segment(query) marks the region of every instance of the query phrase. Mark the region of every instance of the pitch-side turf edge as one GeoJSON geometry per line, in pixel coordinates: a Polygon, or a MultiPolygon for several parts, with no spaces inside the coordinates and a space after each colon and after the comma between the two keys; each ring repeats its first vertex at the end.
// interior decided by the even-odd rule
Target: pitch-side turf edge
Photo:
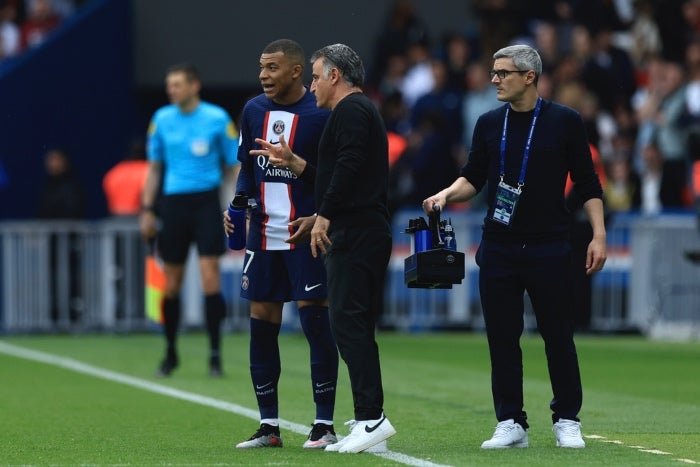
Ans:
{"type": "MultiPolygon", "coordinates": [[[[631,448],[636,449],[641,452],[650,454],[661,455],[673,455],[672,453],[637,445],[625,445],[622,441],[610,439],[603,436],[592,434],[594,435],[585,435],[584,438],[590,439],[597,440],[604,443],[609,443],[631,448]]],[[[698,462],[691,459],[675,458],[673,460],[689,464],[698,464],[698,462]]]]}
{"type": "MultiPolygon", "coordinates": [[[[236,404],[169,387],[164,385],[93,366],[70,358],[61,357],[47,353],[25,348],[0,341],[0,352],[12,356],[56,366],[76,372],[127,385],[151,392],[241,415],[259,421],[259,414],[257,410],[253,410],[236,404]]],[[[402,464],[419,467],[450,467],[442,464],[438,464],[397,452],[390,451],[385,453],[372,453],[373,455],[388,459],[402,464]]],[[[308,426],[280,419],[280,427],[303,435],[308,434],[308,426]]]]}
{"type": "MultiPolygon", "coordinates": [[[[58,356],[13,345],[0,341],[0,352],[13,356],[57,366],[77,372],[138,388],[152,392],[234,413],[258,421],[260,416],[257,411],[232,403],[176,389],[149,381],[89,365],[73,359],[58,356]]],[[[419,467],[450,467],[440,464],[436,464],[426,460],[416,458],[400,453],[389,451],[390,452],[372,454],[407,465],[419,467]]],[[[599,435],[592,434],[583,436],[591,440],[618,445],[635,449],[641,452],[658,455],[673,455],[671,453],[635,445],[626,446],[622,441],[607,438],[599,435]]],[[[280,427],[300,434],[306,434],[308,430],[307,426],[282,419],[280,419],[280,427]]],[[[692,459],[676,458],[672,460],[688,464],[699,464],[692,459]]]]}

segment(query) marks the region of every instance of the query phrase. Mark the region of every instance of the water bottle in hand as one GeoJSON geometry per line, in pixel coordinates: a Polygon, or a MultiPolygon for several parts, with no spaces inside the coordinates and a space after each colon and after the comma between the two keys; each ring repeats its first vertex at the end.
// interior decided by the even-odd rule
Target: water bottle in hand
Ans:
{"type": "Polygon", "coordinates": [[[245,248],[246,240],[246,221],[247,211],[249,206],[248,201],[248,197],[243,191],[234,197],[228,208],[228,212],[230,220],[234,227],[233,233],[229,235],[227,241],[229,249],[234,250],[240,250],[245,248]]]}

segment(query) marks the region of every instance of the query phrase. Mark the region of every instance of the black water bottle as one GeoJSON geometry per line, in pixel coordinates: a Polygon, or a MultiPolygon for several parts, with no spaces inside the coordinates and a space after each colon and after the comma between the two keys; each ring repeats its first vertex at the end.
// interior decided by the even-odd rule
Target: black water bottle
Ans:
{"type": "Polygon", "coordinates": [[[240,250],[245,248],[246,240],[246,218],[249,205],[248,200],[248,196],[243,192],[236,195],[231,202],[228,209],[230,220],[234,227],[233,233],[229,235],[227,241],[229,249],[234,250],[240,250]]]}

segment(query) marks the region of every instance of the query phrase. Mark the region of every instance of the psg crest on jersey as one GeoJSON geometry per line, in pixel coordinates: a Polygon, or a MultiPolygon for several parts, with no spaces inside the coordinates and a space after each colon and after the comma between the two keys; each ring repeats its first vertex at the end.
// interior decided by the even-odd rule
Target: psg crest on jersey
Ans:
{"type": "Polygon", "coordinates": [[[273,131],[276,135],[279,135],[283,133],[285,129],[285,124],[282,120],[278,120],[274,122],[272,127],[273,131]]]}

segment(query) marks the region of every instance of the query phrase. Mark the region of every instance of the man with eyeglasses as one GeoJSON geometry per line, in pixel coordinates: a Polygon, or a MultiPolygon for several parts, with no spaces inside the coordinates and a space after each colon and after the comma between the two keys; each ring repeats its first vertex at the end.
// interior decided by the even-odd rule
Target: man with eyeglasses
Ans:
{"type": "Polygon", "coordinates": [[[440,207],[469,200],[487,185],[488,210],[484,220],[482,240],[475,258],[480,268],[479,287],[491,359],[493,401],[498,423],[492,438],[481,444],[484,449],[525,447],[529,445],[527,415],[524,409],[522,355],[519,340],[523,332],[524,293],[530,297],[540,333],[543,337],[553,395],[550,405],[557,446],[568,448],[585,448],[578,416],[582,403],[582,388],[577,355],[573,337],[572,267],[585,267],[587,275],[602,270],[606,259],[606,233],[603,218],[602,189],[594,168],[583,121],[577,112],[560,104],[542,99],[537,92],[537,81],[542,72],[541,58],[536,50],[527,45],[513,45],[495,52],[491,81],[496,86],[497,96],[505,105],[483,114],[477,122],[468,161],[455,183],[423,201],[424,210],[429,213],[437,203],[440,207]],[[569,172],[593,230],[593,237],[587,249],[586,264],[571,265],[570,214],[564,205],[565,185],[569,172]]]}

